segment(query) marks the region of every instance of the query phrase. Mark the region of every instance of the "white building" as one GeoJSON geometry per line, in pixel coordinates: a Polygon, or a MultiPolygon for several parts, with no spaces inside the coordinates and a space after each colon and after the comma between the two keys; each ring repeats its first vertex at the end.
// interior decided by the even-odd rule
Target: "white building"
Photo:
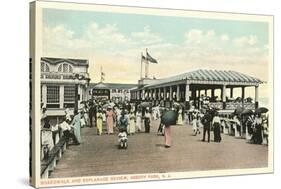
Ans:
{"type": "Polygon", "coordinates": [[[105,83],[102,82],[98,83],[91,83],[89,89],[91,92],[93,98],[99,100],[101,99],[106,100],[112,100],[112,101],[117,103],[119,102],[130,101],[130,90],[135,87],[137,87],[137,84],[133,84],[115,83],[105,83]]]}
{"type": "Polygon", "coordinates": [[[87,90],[90,79],[89,78],[88,69],[89,65],[88,60],[82,59],[71,59],[59,58],[41,57],[41,102],[47,109],[47,116],[59,116],[64,114],[65,108],[70,108],[68,109],[73,110],[75,106],[75,95],[77,92],[77,103],[78,108],[82,108],[80,102],[88,99],[88,92],[87,90]]]}

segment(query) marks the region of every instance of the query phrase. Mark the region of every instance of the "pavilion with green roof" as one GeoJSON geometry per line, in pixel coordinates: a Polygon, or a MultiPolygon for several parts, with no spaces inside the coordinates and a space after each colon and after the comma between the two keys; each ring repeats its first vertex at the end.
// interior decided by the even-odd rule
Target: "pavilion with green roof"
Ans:
{"type": "Polygon", "coordinates": [[[219,89],[221,96],[220,101],[216,102],[211,102],[209,106],[214,106],[220,109],[235,109],[239,105],[247,108],[253,109],[258,107],[258,93],[259,85],[263,83],[260,79],[241,73],[235,71],[213,70],[209,70],[199,69],[174,76],[161,79],[153,80],[149,83],[145,85],[141,85],[131,90],[131,100],[137,102],[148,101],[158,105],[162,101],[166,107],[171,107],[173,102],[181,103],[185,103],[187,107],[192,100],[196,108],[200,109],[200,96],[207,95],[208,91],[211,90],[211,100],[215,95],[215,90],[219,89]],[[233,88],[241,88],[241,103],[234,106],[232,103],[226,101],[226,89],[230,90],[230,99],[233,98],[233,88]],[[245,95],[245,87],[255,87],[255,103],[244,103],[245,95]]]}

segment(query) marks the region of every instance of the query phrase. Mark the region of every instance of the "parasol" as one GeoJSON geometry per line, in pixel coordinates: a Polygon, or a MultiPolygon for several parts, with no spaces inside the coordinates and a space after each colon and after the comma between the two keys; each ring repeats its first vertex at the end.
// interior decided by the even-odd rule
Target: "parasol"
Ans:
{"type": "Polygon", "coordinates": [[[162,117],[161,122],[166,126],[175,125],[176,123],[177,117],[177,113],[173,111],[170,110],[170,111],[165,112],[162,117]]]}
{"type": "Polygon", "coordinates": [[[242,111],[241,115],[250,115],[254,113],[251,109],[246,109],[242,111]]]}
{"type": "Polygon", "coordinates": [[[239,107],[236,108],[234,112],[235,115],[238,115],[242,113],[244,109],[243,108],[239,106],[239,107]]]}
{"type": "Polygon", "coordinates": [[[261,113],[267,113],[268,111],[268,109],[264,107],[259,107],[261,108],[257,108],[255,111],[255,113],[258,113],[256,114],[261,113]]]}

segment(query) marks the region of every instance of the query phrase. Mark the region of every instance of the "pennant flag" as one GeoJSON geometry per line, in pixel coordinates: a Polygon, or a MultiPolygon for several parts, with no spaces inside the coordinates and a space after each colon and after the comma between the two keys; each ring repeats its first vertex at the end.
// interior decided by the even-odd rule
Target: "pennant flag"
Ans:
{"type": "Polygon", "coordinates": [[[147,53],[147,57],[146,57],[149,62],[154,63],[158,63],[156,59],[152,58],[150,54],[147,52],[146,55],[147,53]]]}

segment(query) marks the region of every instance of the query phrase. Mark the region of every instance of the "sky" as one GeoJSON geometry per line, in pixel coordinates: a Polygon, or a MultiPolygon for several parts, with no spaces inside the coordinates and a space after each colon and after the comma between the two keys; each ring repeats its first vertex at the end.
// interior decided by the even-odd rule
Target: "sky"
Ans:
{"type": "MultiPolygon", "coordinates": [[[[198,69],[234,70],[240,72],[256,77],[264,81],[268,81],[268,52],[269,34],[268,23],[264,22],[237,21],[200,18],[176,17],[120,13],[111,13],[92,11],[88,11],[49,9],[43,9],[43,56],[47,56],[69,58],[85,58],[89,60],[89,71],[92,83],[100,81],[100,67],[102,66],[105,73],[105,82],[115,82],[136,83],[140,76],[140,69],[141,53],[145,53],[147,47],[150,55],[158,61],[158,64],[150,64],[149,75],[151,77],[161,78],[198,69]]],[[[268,93],[267,84],[261,86],[260,97],[267,97],[268,93]]],[[[246,90],[246,94],[253,95],[253,89],[246,90]]]]}

